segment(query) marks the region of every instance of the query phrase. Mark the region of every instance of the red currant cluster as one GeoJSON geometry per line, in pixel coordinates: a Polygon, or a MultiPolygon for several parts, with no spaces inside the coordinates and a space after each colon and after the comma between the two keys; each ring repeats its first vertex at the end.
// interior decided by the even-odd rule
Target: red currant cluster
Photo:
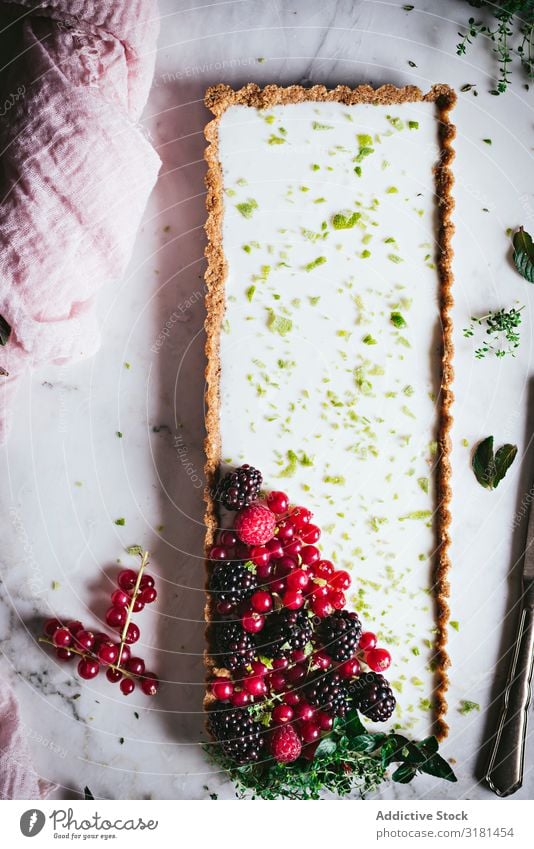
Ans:
{"type": "MultiPolygon", "coordinates": [[[[331,730],[334,718],[347,710],[350,688],[358,679],[363,687],[365,675],[370,686],[389,686],[380,674],[390,666],[391,658],[387,650],[377,646],[377,636],[369,631],[362,633],[358,616],[345,609],[347,591],[352,583],[349,573],[323,558],[317,544],[321,535],[319,527],[312,522],[313,514],[303,506],[291,507],[285,492],[274,491],[237,511],[232,529],[223,530],[209,553],[216,585],[212,600],[216,617],[229,628],[230,637],[214,647],[219,659],[218,676],[211,681],[210,690],[215,701],[228,703],[235,709],[263,702],[271,729],[290,723],[302,744],[311,744],[303,751],[312,756],[321,735],[331,730]],[[250,568],[254,577],[244,583],[239,569],[250,568]],[[235,631],[240,623],[242,637],[235,631]],[[277,643],[276,638],[280,633],[283,639],[277,643]]],[[[374,704],[368,709],[382,720],[390,708],[381,711],[374,704]]]]}
{"type": "Polygon", "coordinates": [[[146,604],[154,602],[157,596],[154,578],[144,571],[148,558],[148,552],[143,552],[140,570],[125,569],[120,572],[117,579],[118,588],[111,595],[112,606],[106,612],[106,622],[110,627],[120,632],[118,642],[105,633],[88,630],[79,620],[71,620],[64,623],[55,618],[47,621],[44,628],[44,636],[39,638],[41,642],[54,646],[59,660],[68,661],[79,658],[77,670],[80,677],[86,680],[94,679],[104,667],[107,680],[118,684],[123,695],[130,695],[138,684],[144,694],[151,696],[156,694],[159,683],[156,675],[145,669],[145,661],[140,657],[132,656],[130,646],[139,640],[141,630],[131,619],[132,614],[140,612],[146,604]]]}

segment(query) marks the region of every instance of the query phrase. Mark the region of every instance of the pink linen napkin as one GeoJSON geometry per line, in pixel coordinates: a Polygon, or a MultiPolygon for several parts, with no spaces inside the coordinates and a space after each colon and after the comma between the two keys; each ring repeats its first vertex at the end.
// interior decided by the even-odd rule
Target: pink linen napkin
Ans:
{"type": "Polygon", "coordinates": [[[32,768],[24,733],[24,726],[21,720],[19,708],[13,692],[7,683],[7,677],[3,675],[0,690],[0,799],[11,799],[30,800],[44,798],[58,786],[39,777],[32,768]]]}
{"type": "Polygon", "coordinates": [[[9,9],[19,36],[18,55],[1,87],[2,116],[0,122],[0,314],[12,329],[9,340],[0,350],[0,441],[5,441],[15,388],[27,366],[68,362],[91,355],[98,349],[100,337],[95,310],[95,294],[100,286],[123,275],[133,248],[136,231],[160,166],[160,160],[137,123],[152,81],[158,28],[157,0],[2,0],[0,8],[9,9]]]}
{"type": "MultiPolygon", "coordinates": [[[[95,295],[100,285],[122,276],[132,251],[136,231],[161,162],[137,123],[150,89],[158,31],[157,0],[2,0],[0,10],[10,10],[10,26],[18,28],[18,57],[1,83],[0,102],[0,315],[11,329],[7,344],[0,348],[0,441],[5,440],[14,391],[21,375],[30,366],[71,361],[92,354],[99,346],[99,332],[95,312],[95,295]]],[[[31,765],[18,707],[12,691],[4,682],[0,688],[0,798],[42,799],[54,786],[38,778],[31,765]]]]}

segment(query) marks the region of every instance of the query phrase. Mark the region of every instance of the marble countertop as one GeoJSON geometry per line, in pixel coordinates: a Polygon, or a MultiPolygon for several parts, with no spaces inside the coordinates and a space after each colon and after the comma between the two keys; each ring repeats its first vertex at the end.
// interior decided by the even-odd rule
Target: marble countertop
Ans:
{"type": "MultiPolygon", "coordinates": [[[[103,347],[93,359],[75,366],[45,368],[26,379],[19,396],[15,430],[1,457],[0,508],[4,517],[0,593],[0,646],[6,671],[21,703],[26,733],[38,773],[60,785],[57,798],[75,798],[86,785],[99,798],[185,798],[234,797],[231,785],[211,768],[201,750],[203,679],[202,445],[203,415],[204,126],[209,116],[202,103],[204,89],[213,83],[371,83],[477,85],[460,96],[456,111],[455,318],[456,370],[453,451],[454,492],[451,609],[460,630],[451,632],[450,736],[443,751],[455,760],[459,781],[455,786],[424,777],[407,786],[387,786],[381,798],[495,798],[479,781],[485,741],[496,720],[496,697],[505,675],[519,587],[517,564],[525,536],[524,501],[532,473],[529,410],[533,411],[534,290],[513,271],[505,229],[523,224],[533,231],[534,198],[526,177],[532,173],[532,95],[523,88],[520,71],[506,96],[492,97],[494,62],[488,41],[477,43],[465,58],[456,57],[457,30],[474,11],[461,0],[419,0],[408,13],[401,2],[254,0],[190,3],[160,0],[163,19],[154,86],[143,121],[163,161],[160,179],[147,210],[127,277],[100,294],[103,347]],[[83,683],[35,642],[43,616],[64,615],[95,625],[103,617],[118,564],[131,561],[123,550],[134,543],[150,549],[160,589],[158,604],[140,615],[142,653],[166,683],[154,700],[136,694],[126,699],[103,679],[83,683]],[[470,316],[517,302],[524,304],[522,343],[517,357],[477,361],[462,331],[470,316]],[[489,434],[520,447],[517,463],[495,493],[479,488],[469,467],[469,445],[489,434]],[[461,698],[478,702],[481,709],[466,716],[458,712],[461,698]]],[[[534,727],[532,723],[524,785],[514,799],[534,797],[534,727]]]]}

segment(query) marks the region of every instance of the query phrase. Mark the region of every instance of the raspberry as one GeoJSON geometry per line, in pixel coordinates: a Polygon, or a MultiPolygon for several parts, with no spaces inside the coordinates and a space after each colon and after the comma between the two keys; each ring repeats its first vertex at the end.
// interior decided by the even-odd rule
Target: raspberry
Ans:
{"type": "Polygon", "coordinates": [[[302,749],[302,743],[295,729],[290,725],[285,725],[275,729],[272,734],[270,742],[271,748],[271,752],[276,761],[280,763],[289,763],[294,761],[300,756],[302,749]]]}
{"type": "Polygon", "coordinates": [[[273,538],[276,526],[276,517],[267,507],[260,505],[252,505],[239,511],[235,519],[235,529],[241,541],[247,545],[260,546],[265,544],[273,538]]]}

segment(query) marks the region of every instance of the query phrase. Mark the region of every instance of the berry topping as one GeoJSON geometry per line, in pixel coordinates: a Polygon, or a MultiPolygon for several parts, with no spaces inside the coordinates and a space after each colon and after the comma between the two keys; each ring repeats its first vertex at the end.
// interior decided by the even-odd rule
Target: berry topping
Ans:
{"type": "Polygon", "coordinates": [[[381,675],[374,672],[369,672],[357,679],[351,686],[354,703],[358,710],[374,722],[382,722],[388,720],[395,710],[396,700],[387,680],[381,675]]]}
{"type": "Polygon", "coordinates": [[[258,641],[261,654],[271,658],[277,658],[282,657],[293,650],[304,648],[311,640],[313,630],[311,621],[307,614],[304,610],[291,610],[283,609],[268,616],[266,625],[258,641]]]}
{"type": "Polygon", "coordinates": [[[270,746],[271,752],[275,760],[280,763],[289,763],[297,760],[301,753],[302,749],[302,743],[300,738],[296,731],[290,723],[277,728],[272,732],[270,740],[270,746]]]}
{"type": "Polygon", "coordinates": [[[239,764],[251,763],[260,760],[264,746],[264,729],[260,723],[255,721],[245,708],[235,709],[211,710],[208,715],[208,729],[213,737],[219,744],[224,754],[239,764]]]}
{"type": "Polygon", "coordinates": [[[391,657],[388,651],[382,648],[374,648],[366,652],[365,657],[365,661],[370,668],[375,672],[381,672],[387,670],[391,663],[391,657]]]}
{"type": "Polygon", "coordinates": [[[217,564],[211,573],[209,584],[209,589],[217,603],[226,603],[233,606],[249,599],[257,587],[257,580],[253,571],[242,562],[231,562],[225,561],[217,564]]]}
{"type": "Polygon", "coordinates": [[[217,623],[215,634],[215,642],[218,656],[217,661],[218,665],[226,668],[233,672],[251,663],[255,657],[255,644],[252,635],[244,630],[241,624],[236,622],[217,623]]]}
{"type": "Polygon", "coordinates": [[[247,545],[256,546],[263,546],[273,538],[276,527],[276,518],[274,513],[266,507],[258,504],[246,507],[239,512],[235,519],[235,530],[240,540],[247,545]]]}
{"type": "Polygon", "coordinates": [[[262,474],[256,469],[246,464],[227,474],[217,486],[215,492],[214,499],[230,510],[238,510],[251,504],[258,498],[262,482],[262,474]]]}
{"type": "Polygon", "coordinates": [[[361,624],[357,614],[346,610],[335,610],[332,614],[324,618],[317,630],[319,639],[327,652],[335,661],[345,661],[352,657],[357,647],[361,633],[361,624]]]}
{"type": "Polygon", "coordinates": [[[311,705],[334,716],[343,716],[347,713],[350,703],[350,696],[349,691],[345,683],[337,672],[320,674],[305,687],[305,696],[311,705]]]}
{"type": "Polygon", "coordinates": [[[283,514],[287,512],[289,505],[289,500],[286,493],[279,491],[272,491],[267,496],[267,505],[275,514],[283,514]]]}

